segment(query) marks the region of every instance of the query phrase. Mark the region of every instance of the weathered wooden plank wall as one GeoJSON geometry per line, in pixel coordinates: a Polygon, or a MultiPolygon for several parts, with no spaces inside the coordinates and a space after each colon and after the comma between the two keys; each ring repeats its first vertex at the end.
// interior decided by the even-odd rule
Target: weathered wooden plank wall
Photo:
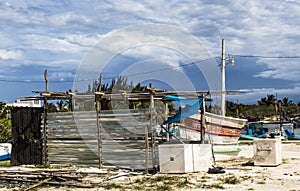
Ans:
{"type": "Polygon", "coordinates": [[[96,112],[84,112],[82,111],[62,113],[49,113],[47,117],[47,135],[48,161],[51,163],[68,164],[98,166],[99,162],[99,156],[101,156],[103,165],[110,165],[122,168],[139,169],[146,169],[146,159],[148,156],[148,164],[147,168],[152,168],[154,164],[157,165],[157,147],[149,145],[149,149],[146,151],[145,138],[145,130],[147,130],[149,134],[151,134],[149,110],[145,109],[143,110],[129,110],[107,111],[101,111],[100,116],[100,127],[101,134],[100,138],[101,142],[101,154],[98,156],[98,148],[97,119],[96,112]],[[155,149],[154,156],[152,156],[152,149],[155,149]]]}
{"type": "Polygon", "coordinates": [[[31,164],[42,164],[42,146],[41,123],[41,115],[43,112],[43,108],[18,107],[14,107],[12,111],[12,148],[11,161],[12,165],[31,164]]]}
{"type": "Polygon", "coordinates": [[[102,156],[104,163],[110,163],[117,166],[125,168],[139,169],[152,168],[154,164],[158,164],[157,158],[157,152],[154,152],[156,155],[152,156],[152,149],[156,150],[157,148],[150,145],[148,140],[148,149],[146,149],[145,132],[146,130],[150,136],[151,132],[150,123],[150,109],[140,109],[138,110],[128,110],[106,111],[102,111],[100,116],[102,148],[102,156]],[[153,162],[152,158],[155,160],[153,162]]]}
{"type": "MultiPolygon", "coordinates": [[[[81,165],[98,166],[98,160],[97,153],[95,153],[91,150],[86,142],[82,137],[77,126],[72,112],[65,112],[63,113],[48,113],[47,118],[47,124],[46,128],[47,134],[47,151],[48,161],[50,164],[73,165],[81,165]]],[[[92,143],[97,145],[97,139],[91,139],[92,143]]],[[[95,128],[87,123],[86,129],[95,128]]],[[[96,119],[95,115],[91,115],[90,118],[96,119]]],[[[80,112],[84,115],[87,115],[87,112],[80,112]]]]}

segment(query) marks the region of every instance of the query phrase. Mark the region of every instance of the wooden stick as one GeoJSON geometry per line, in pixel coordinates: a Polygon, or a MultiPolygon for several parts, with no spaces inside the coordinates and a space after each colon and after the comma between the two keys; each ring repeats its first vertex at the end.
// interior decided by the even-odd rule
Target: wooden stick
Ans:
{"type": "Polygon", "coordinates": [[[148,126],[145,126],[145,173],[147,174],[149,173],[148,169],[149,157],[149,149],[148,134],[148,126]]]}
{"type": "Polygon", "coordinates": [[[37,183],[32,185],[25,189],[23,190],[26,191],[27,191],[41,185],[51,180],[53,178],[51,177],[45,179],[41,181],[40,181],[37,183]]]}
{"type": "MultiPolygon", "coordinates": [[[[53,185],[60,186],[69,186],[81,188],[92,188],[96,187],[90,184],[81,184],[62,182],[51,182],[47,181],[49,182],[43,182],[43,184],[53,185]]],[[[23,179],[17,178],[9,178],[1,177],[0,180],[10,181],[27,182],[36,183],[36,181],[32,180],[23,179]]]]}

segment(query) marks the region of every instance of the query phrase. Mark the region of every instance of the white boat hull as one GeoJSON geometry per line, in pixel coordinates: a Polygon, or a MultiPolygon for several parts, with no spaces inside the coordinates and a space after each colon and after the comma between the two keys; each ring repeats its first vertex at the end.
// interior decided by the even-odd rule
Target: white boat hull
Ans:
{"type": "MultiPolygon", "coordinates": [[[[214,114],[209,113],[205,113],[205,128],[204,141],[208,142],[213,144],[213,150],[215,157],[215,161],[222,160],[228,160],[233,158],[237,156],[240,150],[237,145],[239,139],[241,135],[241,131],[242,127],[246,125],[247,120],[229,117],[226,117],[214,114]]],[[[183,120],[179,127],[179,137],[184,140],[199,141],[201,140],[201,128],[200,121],[201,117],[199,113],[197,113],[183,120]]]]}
{"type": "MultiPolygon", "coordinates": [[[[215,144],[230,143],[236,143],[241,135],[241,130],[244,125],[246,125],[247,120],[243,119],[228,117],[213,114],[206,112],[205,115],[205,140],[211,142],[215,144]]],[[[201,138],[201,128],[200,121],[201,117],[199,113],[197,113],[183,120],[181,124],[179,125],[180,137],[187,140],[199,141],[201,138]]]]}
{"type": "MultiPolygon", "coordinates": [[[[232,136],[225,136],[213,134],[207,133],[206,132],[204,138],[205,142],[209,142],[214,144],[231,143],[237,143],[239,138],[240,137],[232,136]]],[[[193,141],[200,141],[201,139],[201,131],[197,131],[192,129],[187,128],[183,126],[179,126],[179,135],[176,135],[179,137],[184,140],[193,141]]]]}
{"type": "Polygon", "coordinates": [[[9,159],[11,156],[12,144],[10,143],[0,143],[0,160],[2,160],[9,159]]]}

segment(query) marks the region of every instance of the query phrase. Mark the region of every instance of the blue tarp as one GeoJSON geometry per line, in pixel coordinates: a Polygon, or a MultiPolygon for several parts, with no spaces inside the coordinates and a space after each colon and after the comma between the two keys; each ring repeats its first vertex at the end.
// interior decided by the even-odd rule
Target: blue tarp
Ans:
{"type": "Polygon", "coordinates": [[[201,99],[203,98],[195,99],[187,99],[183,97],[168,95],[164,97],[167,98],[172,101],[177,101],[181,104],[192,106],[196,104],[198,101],[199,103],[199,99],[203,100],[201,99]]]}
{"type": "Polygon", "coordinates": [[[3,160],[10,159],[11,157],[11,155],[9,154],[5,154],[0,156],[0,161],[3,160]]]}
{"type": "Polygon", "coordinates": [[[163,122],[163,124],[167,124],[179,121],[184,119],[198,112],[202,104],[202,98],[196,99],[187,99],[175,96],[167,96],[165,97],[173,101],[178,101],[181,103],[187,104],[186,105],[186,107],[185,107],[173,116],[167,120],[163,122]]]}

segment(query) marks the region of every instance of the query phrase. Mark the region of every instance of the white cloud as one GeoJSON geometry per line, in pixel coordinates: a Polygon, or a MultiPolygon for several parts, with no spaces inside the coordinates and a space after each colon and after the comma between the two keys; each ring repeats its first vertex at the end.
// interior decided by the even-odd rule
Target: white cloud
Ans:
{"type": "Polygon", "coordinates": [[[60,38],[42,35],[32,34],[28,34],[30,35],[25,35],[24,38],[27,42],[31,44],[32,48],[42,50],[46,50],[56,52],[61,52],[78,53],[84,51],[86,51],[89,50],[85,47],[80,46],[77,44],[72,43],[67,40],[69,39],[64,38],[60,38]]]}
{"type": "Polygon", "coordinates": [[[66,78],[71,79],[69,78],[74,78],[74,74],[70,72],[51,72],[50,77],[49,75],[49,79],[53,79],[57,80],[57,79],[61,81],[64,81],[66,78]]]}
{"type": "MultiPolygon", "coordinates": [[[[12,0],[0,2],[0,23],[1,27],[0,38],[0,59],[5,60],[19,60],[19,62],[9,63],[16,67],[20,66],[21,61],[26,64],[32,63],[47,66],[59,67],[59,69],[74,69],[75,64],[80,61],[97,41],[102,39],[102,35],[118,29],[132,25],[148,23],[156,23],[172,25],[199,37],[205,47],[215,56],[221,56],[221,37],[226,39],[226,53],[246,55],[281,56],[299,56],[300,44],[300,4],[296,1],[280,1],[276,0],[264,1],[256,0],[250,1],[246,0],[232,1],[228,0],[220,1],[208,1],[204,0],[196,1],[191,0],[183,1],[169,1],[165,0],[151,1],[100,1],[95,0],[83,1],[69,1],[65,0],[59,1],[25,1],[12,0]]],[[[266,66],[264,71],[259,72],[254,76],[271,79],[292,80],[296,83],[300,81],[300,70],[299,59],[259,59],[256,64],[262,64],[266,66]]],[[[143,53],[132,49],[130,54],[141,57],[149,53],[156,54],[158,59],[167,60],[171,63],[179,58],[175,55],[166,51],[160,54],[144,47],[143,53]]],[[[127,38],[114,38],[121,44],[136,40],[134,35],[127,38]]],[[[162,41],[168,39],[157,36],[152,37],[162,41]]],[[[107,50],[115,48],[107,46],[107,50]]],[[[7,61],[0,64],[8,64],[7,61]]]]}
{"type": "Polygon", "coordinates": [[[91,47],[97,43],[102,37],[102,36],[98,34],[94,35],[80,34],[65,34],[63,35],[67,41],[73,44],[77,44],[81,46],[90,47],[91,47]]]}
{"type": "Polygon", "coordinates": [[[92,23],[92,19],[84,15],[81,15],[77,13],[73,12],[64,12],[62,13],[53,15],[48,18],[51,23],[55,26],[55,25],[62,26],[70,27],[78,25],[85,26],[83,25],[88,25],[92,23]]]}
{"type": "Polygon", "coordinates": [[[0,4],[0,19],[1,17],[2,21],[6,21],[14,23],[20,23],[24,24],[29,23],[30,20],[29,20],[27,16],[25,18],[24,15],[16,10],[11,6],[6,4],[0,4]]]}
{"type": "Polygon", "coordinates": [[[4,60],[15,59],[20,59],[22,56],[22,52],[18,50],[8,50],[0,49],[0,59],[4,60]]]}
{"type": "Polygon", "coordinates": [[[132,47],[125,51],[121,53],[121,54],[125,56],[130,57],[136,60],[154,59],[156,60],[164,63],[171,66],[179,66],[179,62],[184,62],[189,59],[187,58],[179,52],[176,50],[172,49],[169,47],[161,47],[158,45],[151,45],[148,44],[139,46],[135,47],[132,47]]]}
{"type": "Polygon", "coordinates": [[[265,78],[278,79],[296,81],[300,81],[300,67],[299,63],[300,59],[285,59],[281,58],[283,59],[260,59],[260,61],[259,62],[268,64],[269,69],[268,69],[257,74],[255,77],[261,77],[265,78]]]}

